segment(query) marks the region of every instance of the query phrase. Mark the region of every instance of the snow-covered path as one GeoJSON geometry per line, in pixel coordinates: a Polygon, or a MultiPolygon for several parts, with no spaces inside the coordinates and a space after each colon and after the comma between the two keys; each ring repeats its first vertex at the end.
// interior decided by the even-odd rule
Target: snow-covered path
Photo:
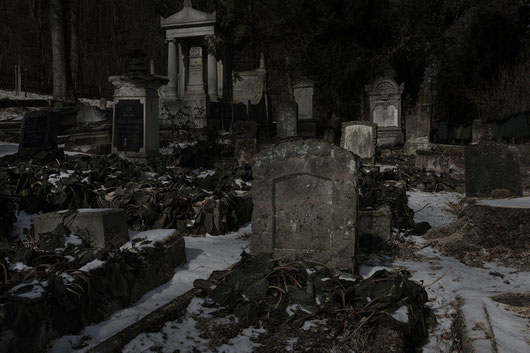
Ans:
{"type": "Polygon", "coordinates": [[[71,347],[77,344],[83,336],[89,336],[90,340],[83,342],[89,345],[75,352],[83,352],[103,341],[144,317],[148,314],[189,290],[193,287],[194,279],[207,279],[213,271],[222,270],[239,261],[241,252],[248,246],[249,242],[239,238],[251,232],[251,226],[247,225],[236,232],[221,236],[185,237],[187,263],[182,267],[177,268],[174,277],[167,283],[147,293],[132,307],[117,311],[106,320],[95,325],[88,326],[77,335],[61,337],[53,342],[50,352],[55,353],[63,353],[76,351],[71,347]]]}
{"type": "MultiPolygon", "coordinates": [[[[428,343],[424,348],[423,352],[448,352],[452,343],[451,326],[455,312],[454,306],[457,296],[462,298],[462,309],[468,336],[471,340],[476,352],[494,352],[494,343],[498,353],[530,352],[530,339],[529,320],[522,318],[507,310],[505,305],[494,301],[489,297],[509,292],[530,292],[530,273],[518,271],[491,263],[486,264],[484,268],[470,267],[451,257],[442,256],[438,251],[430,247],[426,247],[416,253],[426,258],[424,262],[408,261],[397,261],[392,266],[408,268],[413,274],[413,279],[423,282],[431,300],[430,306],[436,313],[439,324],[431,335],[428,343]],[[495,343],[487,337],[492,331],[495,343]]],[[[415,222],[427,221],[437,227],[453,222],[456,217],[447,211],[448,203],[458,201],[463,195],[452,193],[442,193],[432,194],[421,192],[409,192],[409,206],[417,211],[426,205],[431,204],[415,215],[415,222]]],[[[419,245],[424,246],[425,240],[420,237],[411,237],[419,245]]]]}

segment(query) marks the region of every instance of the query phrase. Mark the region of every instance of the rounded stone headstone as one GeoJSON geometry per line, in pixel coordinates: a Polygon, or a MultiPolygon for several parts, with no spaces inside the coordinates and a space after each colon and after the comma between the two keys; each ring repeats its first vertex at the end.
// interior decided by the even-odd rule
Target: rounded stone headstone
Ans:
{"type": "Polygon", "coordinates": [[[285,256],[310,259],[341,268],[353,268],[353,257],[355,253],[358,200],[357,192],[359,160],[353,153],[320,140],[310,139],[306,140],[288,140],[269,147],[263,150],[254,157],[252,194],[254,207],[252,216],[253,234],[251,248],[252,254],[273,253],[277,256],[285,256]]]}

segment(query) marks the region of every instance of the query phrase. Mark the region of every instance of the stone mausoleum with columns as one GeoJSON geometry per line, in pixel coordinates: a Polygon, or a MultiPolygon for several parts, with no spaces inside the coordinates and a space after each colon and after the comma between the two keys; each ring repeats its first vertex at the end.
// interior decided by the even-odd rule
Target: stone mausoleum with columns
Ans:
{"type": "Polygon", "coordinates": [[[168,48],[168,84],[160,89],[161,127],[168,127],[175,123],[193,122],[199,127],[206,127],[213,103],[231,101],[231,92],[232,68],[230,62],[230,52],[227,41],[218,30],[216,13],[206,13],[193,8],[190,0],[186,0],[182,9],[173,15],[161,19],[161,26],[165,31],[168,48]]]}

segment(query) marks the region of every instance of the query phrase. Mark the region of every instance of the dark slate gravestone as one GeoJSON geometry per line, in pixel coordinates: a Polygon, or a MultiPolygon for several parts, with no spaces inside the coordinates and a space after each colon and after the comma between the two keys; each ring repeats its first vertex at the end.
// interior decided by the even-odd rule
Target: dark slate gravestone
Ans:
{"type": "Polygon", "coordinates": [[[253,235],[250,249],[253,254],[272,253],[277,257],[287,256],[297,258],[305,258],[341,268],[353,269],[356,246],[356,225],[358,205],[358,197],[357,193],[359,160],[353,153],[319,140],[309,139],[305,140],[286,141],[266,148],[254,157],[252,194],[254,207],[252,217],[253,235]]]}
{"type": "Polygon", "coordinates": [[[469,196],[479,197],[490,196],[491,192],[497,189],[506,189],[510,191],[512,195],[522,196],[522,189],[519,158],[514,150],[508,146],[500,143],[492,142],[484,142],[466,147],[465,152],[465,179],[466,195],[469,196]]]}
{"type": "Polygon", "coordinates": [[[140,148],[144,147],[143,139],[144,133],[144,126],[143,105],[139,100],[129,99],[119,100],[115,107],[114,128],[114,136],[113,143],[118,151],[122,151],[139,152],[140,148]]]}
{"type": "Polygon", "coordinates": [[[46,150],[57,149],[57,132],[56,119],[54,113],[51,111],[36,111],[32,112],[26,113],[22,121],[21,132],[21,138],[19,146],[19,153],[31,153],[46,150]]]}

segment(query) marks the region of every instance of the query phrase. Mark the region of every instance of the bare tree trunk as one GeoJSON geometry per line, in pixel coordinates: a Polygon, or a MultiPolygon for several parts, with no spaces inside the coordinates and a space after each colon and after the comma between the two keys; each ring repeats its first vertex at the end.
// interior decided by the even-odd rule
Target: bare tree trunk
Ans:
{"type": "Polygon", "coordinates": [[[50,12],[50,21],[51,33],[52,55],[53,81],[53,98],[57,100],[72,101],[74,98],[71,82],[71,75],[69,67],[68,53],[66,44],[65,27],[65,11],[64,2],[61,0],[49,0],[50,12]]]}
{"type": "Polygon", "coordinates": [[[69,0],[67,3],[67,14],[66,12],[67,23],[66,27],[68,31],[67,40],[68,45],[69,43],[69,54],[70,66],[72,82],[74,89],[75,94],[75,89],[79,76],[79,42],[78,19],[78,8],[77,1],[73,1],[69,0]]]}

